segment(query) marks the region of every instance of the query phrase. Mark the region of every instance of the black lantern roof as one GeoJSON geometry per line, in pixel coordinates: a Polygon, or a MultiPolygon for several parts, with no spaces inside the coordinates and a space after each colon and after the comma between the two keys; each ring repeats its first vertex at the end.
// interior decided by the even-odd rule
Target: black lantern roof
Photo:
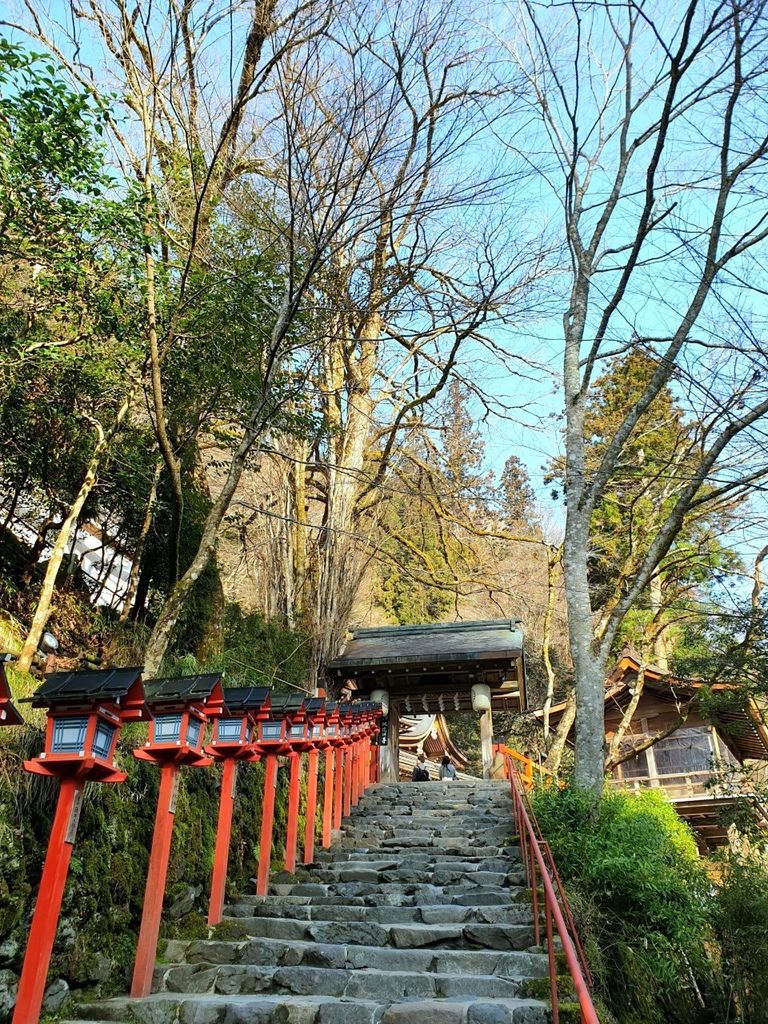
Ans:
{"type": "Polygon", "coordinates": [[[250,710],[261,710],[269,701],[271,690],[267,687],[229,687],[223,689],[224,697],[224,702],[228,713],[243,712],[250,710]]]}
{"type": "Polygon", "coordinates": [[[331,715],[339,710],[339,706],[338,702],[334,701],[325,701],[325,712],[327,717],[331,715]]]}
{"type": "Polygon", "coordinates": [[[273,713],[288,715],[294,714],[300,711],[303,707],[305,698],[303,694],[273,694],[271,697],[270,708],[273,713]]]}
{"type": "Polygon", "coordinates": [[[185,677],[156,679],[145,682],[145,691],[147,703],[154,704],[175,701],[202,701],[208,699],[216,685],[221,679],[221,673],[213,673],[185,677]]]}
{"type": "Polygon", "coordinates": [[[143,670],[141,667],[100,670],[88,670],[72,672],[63,671],[49,674],[30,700],[34,707],[46,707],[52,705],[81,704],[85,701],[119,703],[140,678],[143,670]]]}
{"type": "Polygon", "coordinates": [[[381,705],[379,702],[371,701],[361,701],[357,706],[361,711],[369,713],[374,713],[381,710],[381,705]]]}
{"type": "Polygon", "coordinates": [[[304,700],[304,708],[308,716],[313,716],[318,714],[324,710],[325,704],[324,698],[316,698],[308,698],[304,700]]]}

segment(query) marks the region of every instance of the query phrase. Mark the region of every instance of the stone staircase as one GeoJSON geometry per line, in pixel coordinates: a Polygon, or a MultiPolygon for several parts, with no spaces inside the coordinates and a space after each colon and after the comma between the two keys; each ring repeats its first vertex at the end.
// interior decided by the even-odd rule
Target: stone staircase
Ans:
{"type": "Polygon", "coordinates": [[[170,941],[156,970],[153,995],[139,999],[118,998],[79,1007],[79,1020],[141,1024],[447,1024],[546,1024],[551,1015],[546,1003],[526,996],[527,986],[547,975],[547,957],[533,945],[532,913],[512,832],[511,802],[506,785],[495,783],[431,783],[380,785],[370,789],[349,818],[331,850],[318,853],[316,863],[292,876],[274,875],[268,897],[244,895],[226,909],[226,918],[207,941],[170,941]]]}

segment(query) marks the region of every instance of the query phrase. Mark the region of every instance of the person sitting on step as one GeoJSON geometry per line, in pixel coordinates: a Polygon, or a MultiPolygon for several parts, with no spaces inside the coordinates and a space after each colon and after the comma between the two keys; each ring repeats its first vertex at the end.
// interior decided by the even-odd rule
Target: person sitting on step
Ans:
{"type": "Polygon", "coordinates": [[[449,756],[446,754],[442,759],[439,775],[440,780],[448,780],[452,781],[457,779],[457,775],[455,767],[452,763],[449,756]]]}
{"type": "Polygon", "coordinates": [[[429,770],[426,763],[426,757],[423,751],[418,754],[418,760],[413,770],[412,777],[412,781],[429,781],[430,777],[429,770]]]}

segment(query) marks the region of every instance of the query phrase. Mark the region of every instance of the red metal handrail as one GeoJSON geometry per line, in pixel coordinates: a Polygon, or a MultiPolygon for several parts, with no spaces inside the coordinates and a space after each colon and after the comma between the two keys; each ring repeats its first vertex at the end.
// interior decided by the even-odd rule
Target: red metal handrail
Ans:
{"type": "Polygon", "coordinates": [[[548,844],[542,839],[538,823],[534,826],[535,815],[528,802],[525,784],[512,762],[507,756],[507,767],[512,789],[514,817],[520,844],[521,855],[531,892],[535,944],[540,944],[539,897],[539,879],[543,890],[544,911],[549,969],[553,1024],[559,1024],[558,991],[557,971],[553,943],[553,922],[558,934],[579,1005],[582,1024],[600,1024],[590,992],[592,982],[567,900],[548,844]]]}

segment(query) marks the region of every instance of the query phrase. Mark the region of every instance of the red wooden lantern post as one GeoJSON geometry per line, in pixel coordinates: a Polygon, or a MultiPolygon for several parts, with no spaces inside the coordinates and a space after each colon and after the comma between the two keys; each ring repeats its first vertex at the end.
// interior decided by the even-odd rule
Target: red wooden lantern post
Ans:
{"type": "Polygon", "coordinates": [[[365,704],[367,711],[366,761],[364,772],[363,787],[364,791],[376,781],[376,772],[379,750],[378,744],[379,724],[382,712],[382,706],[378,702],[370,701],[365,704]]]}
{"type": "Polygon", "coordinates": [[[202,743],[207,718],[221,714],[223,709],[223,695],[219,674],[156,680],[146,683],[146,701],[152,716],[148,740],[144,747],[134,751],[134,757],[155,763],[160,767],[160,783],[151,851],[131,989],[131,997],[141,997],[150,994],[155,962],[177,798],[180,766],[207,767],[213,762],[203,754],[202,743]]]}
{"type": "Polygon", "coordinates": [[[298,706],[295,698],[282,695],[271,695],[270,700],[269,717],[258,722],[258,732],[255,745],[264,762],[265,769],[260,842],[257,875],[256,895],[266,895],[268,891],[273,833],[275,798],[277,782],[278,759],[279,755],[289,755],[292,749],[288,733],[291,719],[301,705],[303,699],[298,697],[298,706]]]}
{"type": "Polygon", "coordinates": [[[356,790],[354,800],[354,805],[358,804],[364,793],[367,785],[367,780],[369,753],[369,745],[371,714],[371,709],[368,702],[364,702],[359,705],[360,725],[360,739],[358,745],[358,771],[356,777],[356,790]]]}
{"type": "Polygon", "coordinates": [[[317,696],[305,702],[310,723],[310,737],[311,745],[308,752],[306,812],[303,851],[303,861],[305,865],[313,863],[314,857],[317,802],[318,774],[320,751],[327,748],[325,699],[317,696]]]}
{"type": "Polygon", "coordinates": [[[361,722],[359,710],[351,705],[350,710],[350,722],[348,738],[348,746],[344,755],[348,761],[344,782],[344,792],[343,817],[347,818],[351,814],[355,775],[358,765],[358,757],[357,759],[360,726],[361,722]]]}
{"type": "Polygon", "coordinates": [[[338,705],[334,702],[326,702],[325,709],[325,732],[326,752],[324,787],[322,843],[323,848],[329,848],[331,844],[331,836],[333,821],[334,788],[337,748],[339,741],[339,718],[338,705]]]}
{"type": "Polygon", "coordinates": [[[60,779],[59,796],[43,869],[16,1000],[13,1024],[38,1024],[48,969],[81,808],[84,783],[90,780],[108,783],[121,783],[127,776],[115,768],[113,757],[122,721],[140,719],[145,715],[140,667],[105,671],[61,672],[49,675],[32,698],[33,707],[48,707],[45,749],[38,758],[23,763],[26,771],[60,779]]]}
{"type": "Polygon", "coordinates": [[[350,705],[339,705],[339,740],[336,749],[336,757],[334,791],[334,803],[333,826],[335,830],[340,830],[344,811],[345,772],[348,775],[349,765],[348,753],[349,749],[352,715],[350,705]]]}
{"type": "Polygon", "coordinates": [[[261,759],[253,743],[258,722],[269,716],[269,688],[246,688],[225,688],[223,692],[226,712],[215,719],[213,741],[204,751],[211,757],[222,762],[222,777],[208,916],[208,924],[214,926],[222,922],[237,774],[237,767],[240,761],[252,762],[261,759]]]}
{"type": "Polygon", "coordinates": [[[24,721],[21,715],[13,704],[11,698],[11,692],[5,670],[5,665],[13,660],[14,656],[8,653],[0,653],[0,727],[5,727],[21,725],[24,721]]]}
{"type": "Polygon", "coordinates": [[[292,695],[286,698],[286,707],[292,711],[288,732],[291,748],[289,755],[290,770],[284,857],[284,869],[289,873],[295,873],[300,799],[301,769],[301,756],[306,747],[309,727],[305,700],[297,695],[292,695]]]}
{"type": "MultiPolygon", "coordinates": [[[[311,814],[314,820],[314,803],[316,798],[317,768],[317,742],[322,741],[324,700],[320,698],[305,698],[293,714],[288,734],[292,749],[290,759],[291,768],[287,814],[287,828],[284,864],[286,872],[293,873],[296,867],[300,797],[301,763],[302,752],[315,752],[314,771],[314,784],[308,778],[308,793],[307,816],[310,812],[309,801],[309,789],[313,789],[311,814]]],[[[294,695],[293,702],[299,699],[294,695]]]]}

